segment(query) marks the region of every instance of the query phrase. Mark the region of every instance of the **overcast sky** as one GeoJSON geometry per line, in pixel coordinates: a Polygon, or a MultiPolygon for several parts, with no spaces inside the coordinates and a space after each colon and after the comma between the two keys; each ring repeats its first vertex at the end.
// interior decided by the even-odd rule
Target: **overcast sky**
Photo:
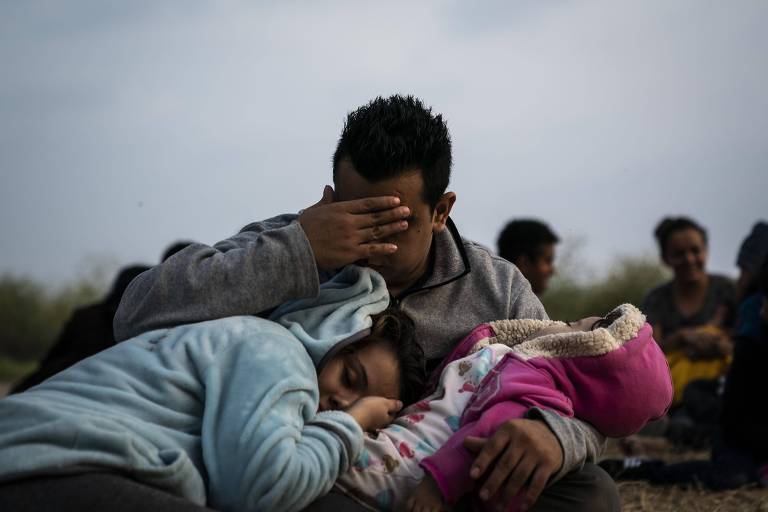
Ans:
{"type": "Polygon", "coordinates": [[[768,217],[768,1],[648,1],[346,2],[40,1],[0,2],[0,270],[62,284],[96,260],[116,263],[155,262],[168,243],[185,237],[211,244],[229,236],[247,223],[316,203],[331,174],[330,159],[346,113],[377,95],[414,93],[447,118],[454,143],[454,170],[450,188],[459,196],[452,216],[465,237],[493,246],[501,225],[511,217],[530,216],[546,219],[564,239],[583,239],[582,258],[599,268],[619,254],[654,254],[652,228],[664,214],[689,214],[711,230],[710,269],[733,275],[737,247],[756,219],[768,217]]]}

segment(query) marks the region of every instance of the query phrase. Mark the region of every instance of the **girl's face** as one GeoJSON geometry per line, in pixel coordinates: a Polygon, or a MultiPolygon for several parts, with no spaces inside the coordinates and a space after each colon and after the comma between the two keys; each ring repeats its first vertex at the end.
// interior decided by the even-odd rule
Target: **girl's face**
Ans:
{"type": "Polygon", "coordinates": [[[669,235],[664,250],[664,262],[673,269],[676,280],[684,282],[698,281],[706,275],[705,270],[708,254],[707,246],[701,233],[695,229],[683,229],[669,235]]]}
{"type": "Polygon", "coordinates": [[[367,396],[380,396],[395,399],[399,399],[399,368],[397,358],[390,344],[385,341],[372,341],[363,345],[360,349],[343,350],[329,361],[323,368],[318,377],[318,384],[320,393],[319,410],[341,410],[347,408],[360,398],[367,396]]]}
{"type": "Polygon", "coordinates": [[[578,321],[568,322],[564,324],[554,324],[546,327],[536,332],[528,338],[531,339],[551,334],[567,332],[588,331],[592,329],[595,324],[601,320],[601,317],[587,317],[578,321]]]}
{"type": "Polygon", "coordinates": [[[565,324],[554,324],[537,331],[527,339],[531,339],[547,335],[568,332],[584,332],[593,330],[602,327],[608,327],[622,315],[621,310],[616,309],[604,317],[593,316],[584,318],[580,320],[571,322],[565,322],[565,324]]]}

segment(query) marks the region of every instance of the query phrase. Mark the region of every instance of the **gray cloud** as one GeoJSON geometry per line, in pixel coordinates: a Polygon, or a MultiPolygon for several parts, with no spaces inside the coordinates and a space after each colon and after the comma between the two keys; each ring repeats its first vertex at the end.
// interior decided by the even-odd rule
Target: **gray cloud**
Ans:
{"type": "Polygon", "coordinates": [[[329,160],[345,113],[378,94],[416,93],[449,119],[456,153],[452,187],[460,196],[454,217],[465,235],[492,246],[498,229],[508,217],[520,215],[544,217],[565,235],[586,236],[586,258],[599,266],[618,253],[652,252],[652,225],[667,212],[692,214],[712,229],[712,268],[732,273],[736,247],[755,219],[768,216],[765,206],[768,116],[767,4],[760,2],[492,2],[470,8],[465,2],[212,4],[203,2],[6,2],[0,6],[0,58],[8,72],[0,75],[0,233],[5,241],[1,270],[26,273],[57,281],[65,280],[88,254],[112,254],[122,261],[154,261],[166,243],[183,236],[213,243],[249,221],[312,204],[330,177],[329,160]]]}

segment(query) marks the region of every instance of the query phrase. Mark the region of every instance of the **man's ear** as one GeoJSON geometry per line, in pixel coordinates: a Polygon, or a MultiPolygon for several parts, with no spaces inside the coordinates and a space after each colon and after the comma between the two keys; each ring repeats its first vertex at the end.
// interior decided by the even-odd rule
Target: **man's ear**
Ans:
{"type": "Polygon", "coordinates": [[[439,232],[445,229],[446,223],[456,199],[456,194],[453,192],[446,192],[441,196],[436,205],[433,212],[432,226],[433,232],[439,232]]]}

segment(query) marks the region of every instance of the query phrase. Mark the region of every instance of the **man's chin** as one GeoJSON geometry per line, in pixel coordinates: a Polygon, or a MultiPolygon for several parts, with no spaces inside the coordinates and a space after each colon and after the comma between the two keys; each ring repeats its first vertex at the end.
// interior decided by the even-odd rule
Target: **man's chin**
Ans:
{"type": "Polygon", "coordinates": [[[387,272],[387,268],[379,265],[375,265],[367,264],[366,266],[371,269],[374,270],[383,275],[387,272]]]}

